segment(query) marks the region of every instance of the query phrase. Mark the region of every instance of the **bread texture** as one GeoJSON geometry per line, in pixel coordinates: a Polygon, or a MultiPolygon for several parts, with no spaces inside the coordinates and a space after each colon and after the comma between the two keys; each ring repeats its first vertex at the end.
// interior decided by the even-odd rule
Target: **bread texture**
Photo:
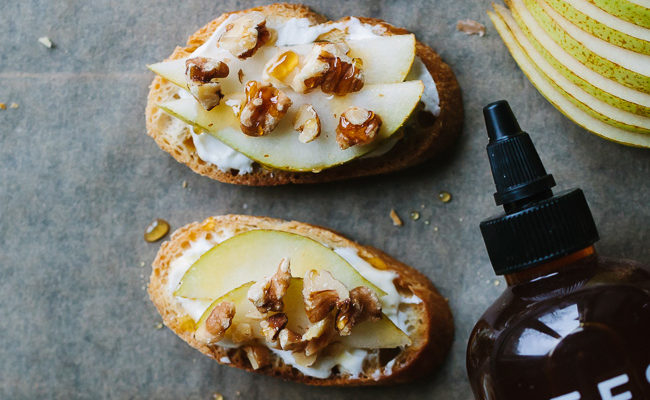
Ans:
{"type": "MultiPolygon", "coordinates": [[[[240,174],[235,170],[226,172],[219,169],[214,165],[200,159],[195,149],[189,130],[185,129],[178,135],[169,134],[169,126],[178,122],[158,108],[157,104],[171,99],[177,89],[173,84],[156,75],[151,85],[146,110],[147,134],[152,137],[161,148],[172,155],[176,160],[188,166],[197,173],[227,183],[256,186],[267,186],[293,183],[298,184],[325,182],[392,172],[416,165],[434,157],[441,155],[447,150],[461,131],[463,118],[463,110],[460,88],[452,70],[430,47],[418,41],[416,45],[416,55],[423,61],[434,80],[439,94],[441,113],[432,121],[428,121],[426,126],[406,125],[403,138],[387,153],[377,157],[357,159],[339,166],[323,170],[319,173],[283,171],[262,166],[255,162],[253,172],[240,174]]],[[[256,11],[269,15],[282,16],[288,18],[307,18],[315,24],[328,21],[325,17],[315,13],[304,5],[278,3],[270,5],[231,13],[223,14],[200,29],[191,36],[184,47],[177,47],[167,60],[186,57],[207,40],[219,25],[230,15],[256,11]]],[[[361,22],[384,27],[384,35],[406,34],[411,33],[404,29],[395,27],[379,19],[360,17],[361,22]]],[[[351,18],[346,16],[341,21],[351,18]]]]}
{"type": "Polygon", "coordinates": [[[377,249],[359,245],[328,229],[300,222],[240,215],[213,216],[202,222],[193,223],[179,229],[171,236],[170,240],[163,243],[153,263],[148,290],[149,295],[162,317],[165,325],[190,345],[220,363],[243,369],[312,385],[336,386],[381,385],[406,382],[428,374],[444,360],[453,339],[453,320],[447,302],[437,291],[429,279],[414,269],[396,260],[377,249]],[[383,368],[388,360],[382,360],[383,355],[378,351],[367,359],[367,364],[362,375],[355,379],[341,372],[335,372],[324,380],[304,375],[289,365],[283,363],[282,359],[273,355],[269,366],[253,370],[242,348],[226,348],[218,346],[208,346],[195,340],[193,336],[194,322],[184,311],[178,302],[166,289],[171,262],[182,255],[192,241],[201,239],[212,240],[222,233],[237,234],[256,229],[271,229],[303,235],[331,247],[348,247],[356,249],[359,256],[377,268],[391,270],[397,273],[396,286],[405,295],[410,292],[421,299],[422,303],[409,305],[409,323],[413,328],[408,332],[413,344],[396,355],[390,371],[383,368]]]}

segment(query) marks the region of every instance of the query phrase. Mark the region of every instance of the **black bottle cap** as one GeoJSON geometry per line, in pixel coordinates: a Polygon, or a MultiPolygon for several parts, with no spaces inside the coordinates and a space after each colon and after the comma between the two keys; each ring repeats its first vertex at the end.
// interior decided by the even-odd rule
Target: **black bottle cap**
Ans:
{"type": "Polygon", "coordinates": [[[555,184],[553,176],[547,173],[529,135],[522,131],[509,105],[504,99],[487,105],[483,110],[489,139],[487,151],[497,191],[494,196],[497,205],[504,205],[505,213],[481,222],[480,226],[490,259],[497,274],[506,274],[522,270],[580,250],[596,242],[599,238],[594,221],[583,193],[579,188],[554,195],[551,189],[555,184]]]}

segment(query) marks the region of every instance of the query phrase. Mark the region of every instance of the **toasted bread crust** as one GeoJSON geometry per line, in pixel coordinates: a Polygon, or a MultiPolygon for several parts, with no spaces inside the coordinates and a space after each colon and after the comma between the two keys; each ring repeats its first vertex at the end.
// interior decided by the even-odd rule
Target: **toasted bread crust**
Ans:
{"type": "Polygon", "coordinates": [[[286,221],[277,219],[239,215],[213,216],[202,222],[189,224],[173,233],[170,240],[163,243],[153,263],[148,290],[149,296],[161,315],[166,326],[193,347],[220,363],[251,371],[250,364],[240,349],[228,349],[217,346],[209,347],[193,339],[193,325],[179,304],[167,293],[166,286],[170,263],[179,256],[191,241],[225,230],[235,233],[256,229],[273,229],[304,235],[332,247],[350,247],[356,249],[360,257],[398,273],[397,286],[421,298],[423,302],[415,306],[421,321],[410,336],[414,343],[399,355],[391,373],[386,376],[383,372],[375,379],[365,376],[356,379],[337,373],[324,380],[304,375],[274,356],[272,365],[253,371],[311,385],[332,386],[363,385],[380,385],[407,382],[429,373],[443,361],[453,338],[453,320],[448,304],[426,277],[414,269],[373,248],[365,247],[347,239],[328,229],[295,221],[286,221]],[[227,357],[230,362],[224,364],[223,357],[227,357]]]}
{"type": "MultiPolygon", "coordinates": [[[[162,114],[156,106],[175,86],[157,75],[150,86],[146,111],[147,134],[152,137],[161,148],[169,153],[178,161],[185,164],[197,173],[227,183],[256,186],[269,186],[293,183],[297,184],[325,182],[392,172],[412,166],[439,155],[449,148],[461,131],[463,119],[463,110],[460,88],[452,70],[430,47],[418,41],[416,45],[416,55],[421,58],[435,81],[439,95],[441,112],[431,127],[412,131],[403,138],[387,153],[379,157],[358,159],[337,167],[327,169],[319,173],[282,171],[261,166],[255,163],[253,172],[239,175],[236,171],[223,172],[214,165],[200,159],[196,153],[189,134],[183,141],[185,146],[176,145],[166,138],[165,132],[161,127],[161,118],[173,118],[162,114]]],[[[167,60],[186,57],[210,37],[216,28],[231,14],[259,11],[267,15],[273,15],[309,19],[315,23],[321,23],[327,21],[325,17],[315,13],[304,5],[278,3],[232,13],[223,14],[200,29],[189,38],[185,47],[177,47],[167,60]]],[[[407,30],[395,27],[381,20],[361,17],[361,21],[368,24],[384,26],[386,34],[409,34],[407,30]]]]}

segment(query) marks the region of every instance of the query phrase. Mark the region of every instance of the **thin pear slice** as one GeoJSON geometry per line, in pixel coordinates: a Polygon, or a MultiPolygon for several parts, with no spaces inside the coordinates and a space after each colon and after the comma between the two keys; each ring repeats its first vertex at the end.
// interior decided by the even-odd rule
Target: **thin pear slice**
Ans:
{"type": "Polygon", "coordinates": [[[562,17],[540,0],[506,0],[519,24],[531,27],[535,23],[542,26],[546,33],[566,51],[579,61],[598,73],[636,90],[646,93],[650,93],[650,57],[623,49],[601,40],[581,30],[562,17]]]}
{"type": "MultiPolygon", "coordinates": [[[[337,340],[353,348],[365,348],[369,349],[390,348],[405,346],[411,343],[410,338],[383,314],[381,319],[377,321],[367,321],[353,327],[351,335],[342,337],[337,340]]],[[[227,300],[235,304],[235,315],[224,339],[234,342],[233,338],[241,328],[242,324],[250,326],[253,337],[260,340],[264,340],[264,336],[261,331],[260,324],[260,314],[248,299],[247,294],[250,287],[255,282],[249,282],[227,293],[214,301],[203,314],[197,323],[197,327],[202,325],[216,305],[227,300]]],[[[293,331],[300,334],[304,333],[311,323],[309,321],[305,312],[304,302],[302,294],[303,282],[302,278],[292,278],[291,282],[283,299],[284,307],[283,312],[287,315],[288,321],[287,327],[293,331]]]]}
{"type": "Polygon", "coordinates": [[[342,96],[326,96],[319,91],[306,94],[300,94],[290,91],[286,93],[293,101],[293,105],[275,130],[269,134],[261,137],[251,137],[243,134],[235,117],[225,101],[209,112],[204,109],[193,99],[180,99],[160,104],[159,107],[170,114],[211,134],[229,146],[261,164],[278,169],[294,171],[318,171],[338,165],[362,156],[374,149],[385,140],[391,137],[406,121],[420,100],[424,88],[421,80],[389,84],[367,85],[361,91],[342,96]],[[374,142],[370,144],[353,146],[342,151],[336,141],[336,128],[340,114],[351,106],[362,107],[372,111],[381,117],[382,125],[374,142]],[[298,135],[293,126],[295,114],[301,104],[311,104],[318,114],[321,124],[321,135],[310,143],[303,143],[298,140],[298,135]]]}
{"type": "Polygon", "coordinates": [[[517,40],[519,44],[524,50],[540,72],[545,76],[550,84],[551,84],[576,106],[593,116],[611,125],[624,129],[640,133],[650,133],[650,118],[623,111],[602,101],[586,92],[566,78],[553,67],[534,47],[528,40],[523,32],[513,18],[507,17],[504,20],[517,40]]]}
{"type": "Polygon", "coordinates": [[[546,0],[547,4],[564,17],[583,30],[603,40],[635,52],[650,55],[650,29],[644,28],[609,14],[596,6],[587,0],[546,0]]]}
{"type": "MultiPolygon", "coordinates": [[[[365,84],[393,83],[402,82],[408,73],[414,60],[415,54],[415,38],[413,34],[404,35],[382,36],[367,39],[350,41],[346,42],[350,49],[350,56],[361,58],[363,63],[364,79],[365,84]]],[[[244,60],[226,56],[230,72],[228,77],[220,80],[224,93],[242,92],[243,82],[239,82],[238,69],[242,70],[244,78],[243,83],[251,79],[261,79],[264,67],[267,61],[277,54],[291,50],[300,55],[306,55],[311,49],[312,43],[292,46],[281,47],[265,46],[251,58],[244,60]]],[[[152,64],[148,66],[155,73],[181,87],[186,88],[187,83],[185,75],[185,58],[152,64]]],[[[208,54],[199,55],[223,57],[222,53],[208,54]]]]}
{"type": "Polygon", "coordinates": [[[287,232],[271,230],[252,230],[235,236],[215,246],[199,258],[188,270],[183,277],[174,295],[186,298],[209,300],[215,299],[251,280],[256,281],[274,273],[283,257],[289,259],[292,277],[304,277],[307,272],[313,269],[328,271],[350,289],[359,286],[366,286],[375,291],[379,297],[386,293],[368,281],[344,259],[331,249],[307,237],[287,232]]]}
{"type": "Polygon", "coordinates": [[[603,76],[589,68],[569,54],[547,34],[534,18],[527,19],[528,24],[524,23],[523,19],[518,15],[516,10],[512,8],[512,14],[529,40],[544,57],[557,70],[574,83],[593,96],[623,110],[645,116],[650,116],[650,94],[645,93],[635,90],[603,76]]]}
{"type": "Polygon", "coordinates": [[[646,28],[650,28],[650,8],[639,3],[644,0],[639,1],[629,0],[631,1],[611,0],[589,0],[597,6],[607,12],[620,18],[635,24],[646,28]]]}
{"type": "Polygon", "coordinates": [[[619,143],[640,147],[650,147],[650,135],[634,133],[611,126],[591,116],[577,107],[550,84],[537,69],[520,46],[506,24],[504,19],[512,16],[508,10],[496,4],[494,6],[498,14],[487,12],[490,18],[516,62],[532,83],[548,101],[552,103],[559,111],[579,125],[597,135],[619,143]]]}

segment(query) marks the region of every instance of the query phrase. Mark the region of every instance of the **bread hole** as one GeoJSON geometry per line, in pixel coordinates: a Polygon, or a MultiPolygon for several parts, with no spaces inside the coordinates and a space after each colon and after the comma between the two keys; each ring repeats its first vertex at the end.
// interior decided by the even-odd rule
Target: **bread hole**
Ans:
{"type": "Polygon", "coordinates": [[[180,95],[178,93],[174,93],[172,97],[175,99],[180,99],[180,95]]]}
{"type": "Polygon", "coordinates": [[[186,250],[190,248],[190,243],[186,241],[183,241],[180,246],[183,250],[186,250]]]}
{"type": "Polygon", "coordinates": [[[182,143],[183,143],[183,147],[184,146],[191,152],[195,152],[196,149],[194,145],[193,140],[191,136],[185,138],[182,143]]]}
{"type": "Polygon", "coordinates": [[[214,236],[210,233],[208,233],[205,235],[205,239],[209,241],[211,241],[213,237],[214,236]]]}
{"type": "Polygon", "coordinates": [[[235,176],[237,176],[239,174],[239,170],[237,169],[230,169],[229,171],[230,175],[235,176]]]}
{"type": "Polygon", "coordinates": [[[379,352],[379,363],[380,367],[385,367],[388,363],[394,359],[401,353],[401,349],[399,348],[389,348],[387,349],[380,349],[379,352]]]}

